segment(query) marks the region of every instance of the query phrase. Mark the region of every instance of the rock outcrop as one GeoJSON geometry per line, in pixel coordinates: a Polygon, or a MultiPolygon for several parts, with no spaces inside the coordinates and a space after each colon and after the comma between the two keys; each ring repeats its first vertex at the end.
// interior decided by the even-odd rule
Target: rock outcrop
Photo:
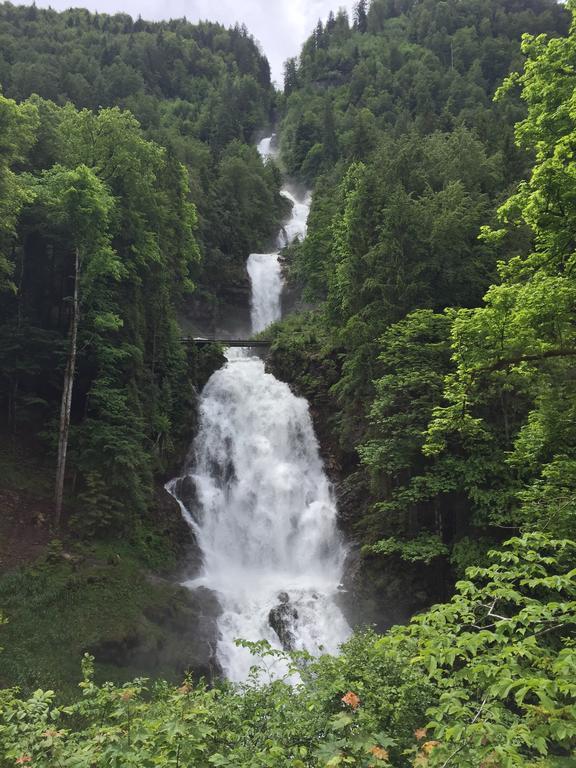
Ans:
{"type": "Polygon", "coordinates": [[[285,592],[281,592],[278,596],[279,604],[270,610],[269,617],[269,623],[278,636],[284,650],[289,651],[294,650],[295,644],[295,635],[293,630],[298,617],[298,613],[296,609],[290,602],[289,595],[285,592]]]}

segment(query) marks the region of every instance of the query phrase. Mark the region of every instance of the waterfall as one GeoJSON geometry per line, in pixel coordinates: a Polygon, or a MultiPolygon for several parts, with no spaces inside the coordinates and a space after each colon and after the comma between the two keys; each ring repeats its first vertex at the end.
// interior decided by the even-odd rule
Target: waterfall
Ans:
{"type": "Polygon", "coordinates": [[[299,200],[290,192],[286,188],[280,193],[293,204],[292,214],[290,219],[283,228],[279,238],[279,244],[281,248],[287,245],[294,241],[298,237],[301,241],[306,236],[307,228],[307,221],[310,209],[311,199],[311,193],[306,193],[303,200],[299,200]]]}
{"type": "Polygon", "coordinates": [[[263,160],[274,159],[278,156],[277,139],[276,134],[272,134],[270,137],[266,137],[261,140],[258,145],[258,151],[263,160]]]}
{"type": "MultiPolygon", "coordinates": [[[[279,251],[267,254],[251,254],[246,265],[252,286],[251,307],[252,333],[259,333],[281,317],[282,276],[279,251]]],[[[291,217],[284,225],[277,239],[277,247],[282,248],[292,243],[297,238],[301,240],[306,236],[308,215],[310,211],[311,197],[310,193],[306,193],[303,199],[298,199],[289,189],[283,189],[280,194],[292,203],[291,217]]],[[[262,139],[257,147],[264,160],[277,157],[275,135],[262,139]]]]}
{"type": "MultiPolygon", "coordinates": [[[[218,621],[218,659],[225,675],[232,681],[244,681],[254,660],[249,651],[235,645],[235,639],[267,640],[276,648],[307,650],[311,653],[335,652],[351,631],[335,600],[342,574],[345,552],[336,524],[336,509],[331,487],[323,468],[307,402],[293,394],[288,386],[265,371],[264,363],[246,350],[230,349],[227,354],[227,364],[213,375],[201,394],[199,427],[185,476],[195,487],[194,506],[189,509],[178,495],[178,480],[168,484],[193,530],[203,556],[203,567],[197,578],[187,583],[191,589],[202,585],[216,592],[223,612],[218,621]]],[[[278,253],[251,255],[247,265],[252,287],[252,325],[256,333],[280,318],[282,279],[278,253]]],[[[310,198],[298,199],[286,189],[283,193],[293,201],[292,214],[284,229],[287,242],[305,235],[310,198]]],[[[258,145],[263,156],[273,156],[275,142],[273,136],[258,145]]]]}
{"type": "Polygon", "coordinates": [[[280,319],[281,313],[281,303],[282,283],[281,266],[278,253],[270,254],[250,254],[247,264],[247,268],[251,283],[251,321],[253,333],[258,333],[262,331],[274,322],[280,319]]]}

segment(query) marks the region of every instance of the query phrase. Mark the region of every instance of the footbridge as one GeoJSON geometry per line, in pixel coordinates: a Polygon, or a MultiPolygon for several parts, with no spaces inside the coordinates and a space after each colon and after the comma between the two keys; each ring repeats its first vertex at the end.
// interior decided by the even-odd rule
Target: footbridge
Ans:
{"type": "Polygon", "coordinates": [[[182,337],[182,341],[183,343],[201,347],[212,344],[218,344],[225,347],[256,348],[267,348],[272,344],[271,340],[236,339],[215,338],[182,337]]]}

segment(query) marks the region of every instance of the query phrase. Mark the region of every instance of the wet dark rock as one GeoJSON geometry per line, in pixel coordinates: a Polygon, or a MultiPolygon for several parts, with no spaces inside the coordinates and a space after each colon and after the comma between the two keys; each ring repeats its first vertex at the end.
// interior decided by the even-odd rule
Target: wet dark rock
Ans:
{"type": "Polygon", "coordinates": [[[169,540],[177,561],[187,564],[190,559],[196,559],[197,546],[194,534],[184,519],[179,505],[172,495],[163,487],[158,487],[155,493],[154,522],[156,530],[169,540]]]}
{"type": "MultiPolygon", "coordinates": [[[[203,556],[193,530],[184,518],[179,504],[172,494],[163,489],[168,501],[163,498],[163,504],[170,505],[173,517],[169,532],[177,558],[177,566],[176,570],[182,580],[189,579],[198,574],[203,563],[203,556]]],[[[186,475],[177,480],[173,490],[192,516],[196,514],[198,507],[198,501],[196,487],[192,478],[186,475]]]]}
{"type": "Polygon", "coordinates": [[[290,603],[290,599],[287,593],[283,592],[278,595],[279,604],[270,610],[268,619],[270,625],[274,630],[278,636],[284,650],[289,651],[294,649],[295,645],[294,625],[298,618],[298,613],[295,607],[290,603]]]}
{"type": "Polygon", "coordinates": [[[407,623],[413,615],[429,608],[431,604],[448,599],[450,582],[447,563],[441,558],[432,561],[429,565],[404,562],[397,555],[386,558],[363,556],[358,546],[352,546],[346,559],[342,584],[337,600],[348,621],[354,627],[371,626],[382,633],[394,625],[407,623]]]}
{"type": "MultiPolygon", "coordinates": [[[[188,510],[193,510],[199,505],[196,485],[192,477],[188,475],[184,475],[176,480],[174,485],[173,492],[188,510]]],[[[182,518],[180,507],[170,493],[170,497],[178,508],[179,513],[182,518]]]]}
{"type": "Polygon", "coordinates": [[[126,635],[95,644],[86,650],[93,655],[99,664],[105,664],[122,669],[133,669],[150,676],[165,677],[178,681],[189,673],[196,679],[203,678],[211,682],[222,673],[216,657],[216,650],[218,635],[217,620],[221,610],[215,593],[205,588],[199,588],[193,591],[165,582],[157,577],[150,577],[155,584],[166,591],[167,601],[148,607],[138,624],[126,635]]]}
{"type": "Polygon", "coordinates": [[[233,274],[226,275],[225,284],[218,286],[217,295],[208,291],[199,291],[191,296],[184,307],[179,320],[181,326],[186,335],[210,338],[250,337],[251,331],[250,308],[250,285],[248,275],[243,264],[235,269],[233,274]]]}
{"type": "Polygon", "coordinates": [[[358,521],[365,513],[371,497],[367,479],[363,472],[354,472],[336,482],[336,500],[338,512],[338,523],[341,530],[346,533],[348,537],[353,538],[355,526],[358,521]]]}

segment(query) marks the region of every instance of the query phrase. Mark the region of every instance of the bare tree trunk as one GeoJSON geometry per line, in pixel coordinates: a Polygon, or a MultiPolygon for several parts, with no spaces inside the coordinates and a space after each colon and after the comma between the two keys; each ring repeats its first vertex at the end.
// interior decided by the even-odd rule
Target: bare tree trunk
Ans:
{"type": "Polygon", "coordinates": [[[62,510],[67,451],[68,445],[72,399],[77,353],[77,340],[79,320],[79,251],[76,247],[75,258],[74,289],[72,315],[69,333],[69,349],[64,381],[61,405],[55,495],[54,524],[55,529],[60,528],[62,510]]]}

